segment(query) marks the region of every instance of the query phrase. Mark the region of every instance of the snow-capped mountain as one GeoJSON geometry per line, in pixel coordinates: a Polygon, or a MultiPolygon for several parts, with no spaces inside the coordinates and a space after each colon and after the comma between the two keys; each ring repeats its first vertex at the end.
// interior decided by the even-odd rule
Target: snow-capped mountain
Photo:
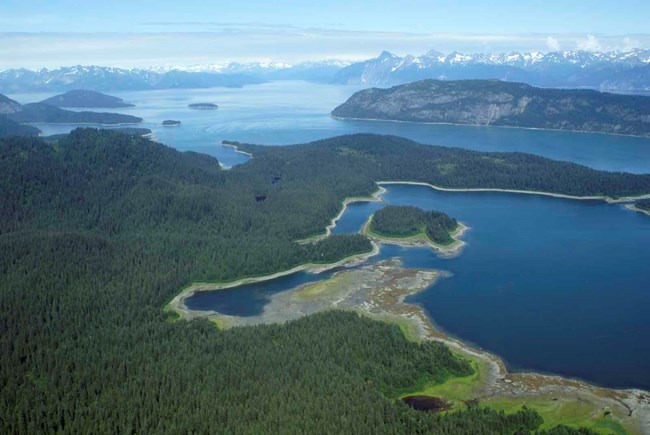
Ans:
{"type": "Polygon", "coordinates": [[[166,71],[143,69],[127,69],[111,67],[93,66],[79,66],[65,67],[52,70],[44,69],[33,71],[25,69],[13,69],[0,72],[0,93],[38,92],[47,91],[65,91],[75,89],[82,89],[98,91],[182,88],[227,87],[235,87],[264,82],[261,78],[239,73],[224,73],[183,71],[176,69],[166,71]]]}
{"type": "Polygon", "coordinates": [[[290,64],[281,62],[217,63],[188,66],[159,66],[143,69],[130,69],[95,66],[76,66],[34,71],[23,69],[15,69],[0,72],[0,93],[12,93],[85,89],[99,91],[179,88],[234,87],[274,80],[303,80],[322,83],[366,85],[371,86],[391,86],[426,79],[496,79],[521,82],[544,87],[577,88],[581,87],[620,92],[650,92],[650,50],[635,49],[624,52],[605,52],[571,51],[543,53],[537,52],[523,53],[515,52],[492,54],[487,53],[467,54],[456,52],[446,54],[433,50],[419,56],[407,55],[403,57],[384,51],[376,58],[354,63],[337,60],[326,60],[290,64]]]}
{"type": "Polygon", "coordinates": [[[384,51],[376,58],[352,64],[340,70],[333,79],[333,83],[360,84],[379,86],[390,86],[428,78],[447,79],[497,79],[523,82],[539,86],[556,87],[585,87],[618,91],[641,91],[650,90],[650,50],[636,49],[626,52],[603,52],[571,51],[543,53],[536,52],[526,53],[515,52],[495,54],[464,54],[456,52],[445,54],[435,51],[430,51],[418,57],[410,55],[402,57],[384,51]],[[622,77],[633,77],[625,80],[622,77]]]}

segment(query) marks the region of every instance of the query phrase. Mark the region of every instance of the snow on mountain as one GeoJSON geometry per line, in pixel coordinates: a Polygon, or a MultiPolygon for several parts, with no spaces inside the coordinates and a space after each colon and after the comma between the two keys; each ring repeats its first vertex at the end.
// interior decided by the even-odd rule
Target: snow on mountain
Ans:
{"type": "Polygon", "coordinates": [[[586,87],[590,88],[632,91],[647,89],[650,83],[643,83],[644,71],[635,72],[630,70],[650,65],[650,49],[635,49],[624,52],[559,51],[546,53],[534,52],[523,53],[517,52],[486,54],[467,54],[456,52],[446,54],[433,50],[419,56],[408,55],[401,57],[385,51],[376,58],[352,64],[340,70],[333,79],[333,83],[361,84],[375,86],[390,86],[428,78],[447,79],[497,79],[511,81],[520,81],[539,86],[554,87],[586,87]],[[617,82],[623,77],[625,72],[625,84],[617,82]]]}

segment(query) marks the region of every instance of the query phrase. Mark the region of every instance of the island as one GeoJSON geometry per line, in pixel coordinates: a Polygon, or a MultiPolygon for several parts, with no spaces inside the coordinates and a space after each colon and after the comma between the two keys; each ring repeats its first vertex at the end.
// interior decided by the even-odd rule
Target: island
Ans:
{"type": "Polygon", "coordinates": [[[164,120],[162,123],[163,126],[177,126],[181,124],[181,121],[175,120],[164,120]]]}
{"type": "Polygon", "coordinates": [[[360,91],[354,94],[344,103],[332,111],[332,117],[344,119],[386,120],[425,123],[443,123],[479,126],[494,126],[596,132],[626,135],[650,136],[650,97],[645,96],[614,94],[582,89],[555,89],[539,88],[521,83],[492,80],[459,80],[455,81],[423,80],[386,89],[373,88],[360,91]]]}
{"type": "Polygon", "coordinates": [[[90,90],[80,90],[71,90],[63,94],[57,95],[41,101],[41,103],[47,104],[59,107],[86,108],[121,108],[134,107],[135,105],[124,102],[123,99],[98,92],[90,90]]]}
{"type": "Polygon", "coordinates": [[[33,137],[1,138],[0,256],[3,267],[0,300],[5,318],[0,324],[2,371],[3,399],[0,403],[6,433],[19,432],[22,427],[74,433],[92,427],[123,432],[157,432],[172,428],[182,432],[309,432],[315,421],[323,431],[384,433],[526,433],[540,429],[571,434],[583,425],[619,433],[648,419],[647,394],[639,390],[611,390],[553,376],[509,372],[498,358],[465,345],[437,330],[422,308],[404,301],[406,297],[446,277],[443,271],[406,267],[393,260],[334,270],[332,266],[377,252],[372,240],[362,234],[333,234],[306,244],[295,241],[323,231],[348,197],[371,197],[378,189],[378,181],[426,183],[444,189],[511,189],[524,193],[593,196],[603,200],[650,193],[650,175],[608,172],[520,153],[494,153],[430,146],[391,136],[347,135],[294,146],[232,145],[255,156],[246,163],[224,171],[214,157],[194,152],[181,152],[148,139],[104,129],[79,128],[52,144],[33,137]],[[181,312],[162,309],[188,291],[227,291],[242,282],[261,281],[312,267],[330,268],[331,277],[272,296],[275,310],[211,323],[213,313],[196,314],[191,321],[178,321],[181,312]],[[439,398],[454,409],[443,413],[420,412],[401,403],[403,396],[439,398]],[[197,410],[224,418],[187,419],[197,410]],[[263,324],[227,329],[254,317],[263,324]],[[75,409],[83,413],[83,418],[70,418],[75,409]],[[105,427],[107,417],[120,416],[105,427]]]}
{"type": "Polygon", "coordinates": [[[458,224],[456,220],[441,212],[435,211],[425,211],[419,208],[412,206],[387,206],[374,214],[368,227],[369,231],[381,237],[401,239],[408,238],[423,238],[436,244],[441,245],[448,245],[454,242],[451,234],[458,228],[458,224]]]}
{"type": "Polygon", "coordinates": [[[201,110],[213,110],[218,109],[219,106],[215,104],[211,103],[191,103],[193,104],[188,104],[188,108],[192,109],[201,110]]]}

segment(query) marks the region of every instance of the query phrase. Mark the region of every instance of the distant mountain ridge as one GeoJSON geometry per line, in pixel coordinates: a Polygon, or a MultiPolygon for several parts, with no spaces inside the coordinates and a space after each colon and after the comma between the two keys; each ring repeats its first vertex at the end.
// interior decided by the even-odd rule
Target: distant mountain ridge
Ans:
{"type": "Polygon", "coordinates": [[[176,70],[164,72],[142,69],[128,69],[98,66],[78,66],[64,67],[52,70],[46,69],[35,71],[24,69],[11,69],[0,72],[0,93],[42,92],[63,91],[78,89],[86,89],[96,91],[125,90],[146,90],[180,88],[239,87],[246,85],[263,83],[263,79],[241,74],[227,74],[203,72],[191,72],[176,70]]]}
{"type": "Polygon", "coordinates": [[[42,101],[42,103],[60,107],[87,108],[119,108],[134,107],[134,105],[125,102],[120,98],[104,94],[96,91],[79,89],[69,91],[63,94],[54,96],[42,101]]]}
{"type": "Polygon", "coordinates": [[[270,80],[302,80],[316,83],[361,85],[386,87],[426,79],[456,80],[463,79],[494,79],[527,83],[539,87],[586,88],[617,92],[650,92],[650,49],[637,49],[627,51],[595,52],[580,50],[576,51],[487,53],[466,54],[457,52],[447,54],[434,50],[418,56],[408,55],[402,57],[385,51],[375,58],[359,62],[329,59],[291,64],[283,62],[211,63],[188,66],[171,65],[132,69],[97,66],[74,66],[34,71],[25,69],[12,69],[0,72],[0,93],[41,92],[54,92],[82,89],[98,91],[223,87],[237,87],[263,83],[270,80]]]}
{"type": "Polygon", "coordinates": [[[333,110],[332,115],[341,118],[370,119],[474,125],[487,125],[609,133],[629,135],[650,136],[650,97],[644,96],[606,93],[590,90],[536,88],[526,84],[491,80],[467,80],[453,81],[424,80],[387,89],[372,88],[357,92],[344,103],[333,110]]]}
{"type": "Polygon", "coordinates": [[[455,80],[468,79],[494,79],[527,83],[535,86],[548,87],[590,88],[608,91],[625,92],[650,92],[650,49],[635,49],[625,52],[616,51],[610,52],[571,51],[542,53],[538,52],[526,53],[515,52],[496,54],[464,54],[456,52],[446,54],[433,50],[419,56],[408,55],[403,57],[384,51],[377,58],[355,63],[341,69],[332,80],[333,83],[346,84],[358,84],[376,86],[390,86],[425,79],[455,80]]]}
{"type": "Polygon", "coordinates": [[[82,111],[81,112],[65,110],[58,107],[43,103],[29,103],[23,105],[1,94],[0,95],[0,114],[13,121],[20,124],[29,123],[56,123],[87,124],[103,124],[107,125],[126,124],[133,124],[142,122],[142,118],[125,114],[82,111]]]}

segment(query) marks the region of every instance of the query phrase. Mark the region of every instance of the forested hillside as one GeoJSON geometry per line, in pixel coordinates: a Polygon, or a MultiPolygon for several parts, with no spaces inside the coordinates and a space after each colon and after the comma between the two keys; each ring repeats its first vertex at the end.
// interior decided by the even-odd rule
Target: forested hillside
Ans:
{"type": "Polygon", "coordinates": [[[650,135],[650,100],[647,96],[614,94],[582,89],[560,89],[538,88],[522,83],[492,80],[422,80],[385,89],[373,88],[360,91],[351,96],[346,102],[333,110],[332,115],[343,118],[378,119],[418,122],[505,126],[516,127],[598,132],[646,136],[650,135]]]}
{"type": "Polygon", "coordinates": [[[650,174],[641,175],[625,173],[600,171],[573,163],[557,161],[529,154],[514,152],[482,152],[463,149],[424,145],[400,137],[363,134],[330,138],[297,147],[266,147],[239,144],[242,150],[263,158],[253,158],[249,164],[236,168],[234,172],[265,172],[291,179],[311,173],[339,192],[345,189],[339,180],[345,179],[347,185],[354,186],[354,194],[368,193],[374,187],[373,180],[409,181],[424,182],[447,188],[488,188],[546,192],[580,196],[593,196],[604,195],[614,197],[645,194],[650,191],[650,174]]]}
{"type": "Polygon", "coordinates": [[[37,136],[41,131],[37,128],[32,126],[20,124],[10,119],[5,116],[0,114],[0,137],[13,136],[17,135],[26,136],[37,136]]]}
{"type": "Polygon", "coordinates": [[[447,415],[420,413],[395,400],[399,394],[422,383],[468,372],[467,363],[452,357],[446,347],[435,343],[417,344],[406,341],[399,328],[344,313],[326,313],[287,324],[221,331],[205,321],[175,321],[160,310],[183,286],[193,281],[222,281],[285,270],[300,263],[331,261],[370,249],[369,241],[360,235],[330,237],[319,243],[304,246],[293,241],[322,230],[339,209],[343,197],[373,192],[377,178],[413,179],[451,186],[487,186],[553,190],[568,193],[632,194],[650,191],[649,176],[605,173],[521,154],[490,154],[423,146],[397,138],[367,135],[342,137],[296,147],[244,147],[256,156],[247,164],[223,172],[214,158],[194,153],[182,153],[139,137],[104,130],[80,129],[52,144],[28,137],[0,139],[0,384],[0,430],[4,433],[83,432],[89,433],[158,432],[294,433],[303,432],[340,433],[507,433],[535,430],[542,420],[535,412],[524,409],[511,417],[475,406],[447,415]]]}

